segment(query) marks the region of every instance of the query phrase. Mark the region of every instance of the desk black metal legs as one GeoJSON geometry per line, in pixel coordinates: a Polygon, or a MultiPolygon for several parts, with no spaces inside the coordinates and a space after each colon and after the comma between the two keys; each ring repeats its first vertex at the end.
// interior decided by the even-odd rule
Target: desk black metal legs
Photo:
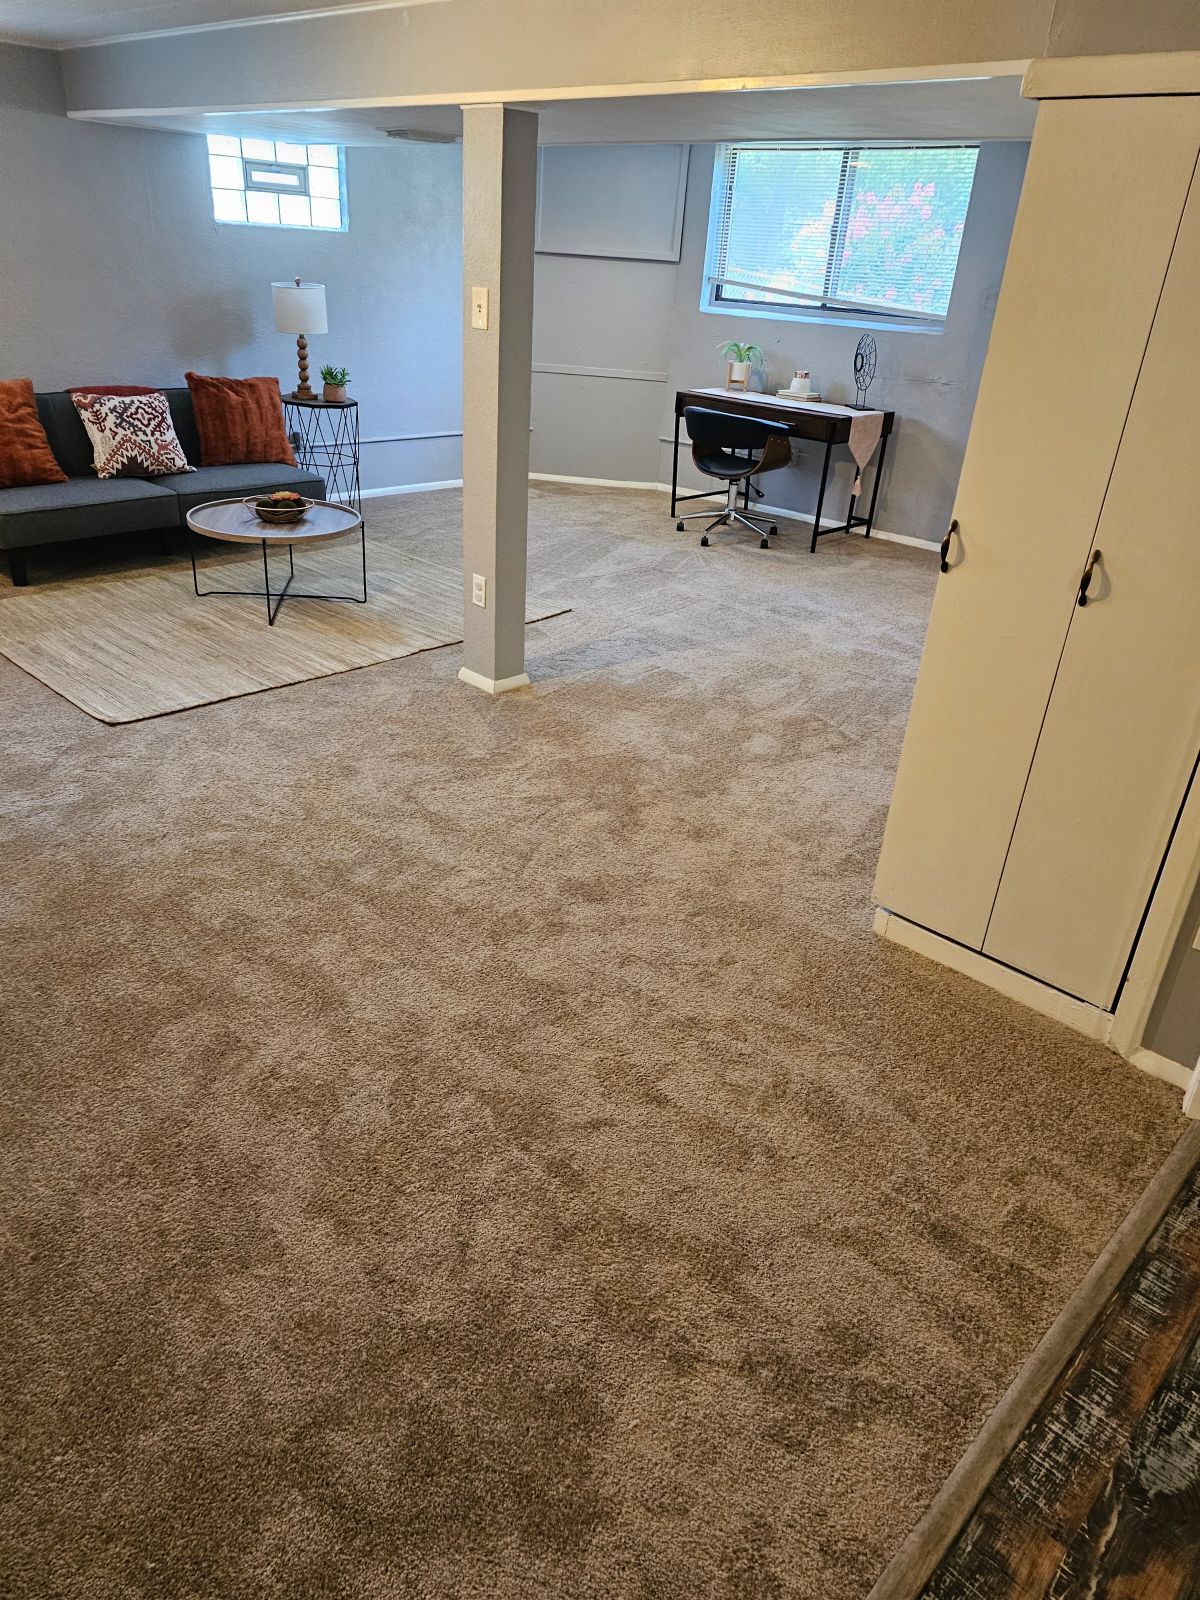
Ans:
{"type": "Polygon", "coordinates": [[[889,435],[885,433],[880,439],[878,455],[876,460],[871,498],[869,504],[864,537],[869,538],[873,529],[875,513],[884,461],[889,435]]]}
{"type": "Polygon", "coordinates": [[[815,552],[818,539],[832,534],[852,532],[861,527],[864,531],[864,537],[869,538],[872,530],[887,442],[887,434],[880,439],[877,455],[874,460],[874,473],[871,496],[867,516],[856,515],[855,508],[858,497],[852,493],[849,502],[846,520],[826,528],[821,528],[821,519],[827,482],[832,445],[827,442],[810,545],[810,553],[815,552]]]}
{"type": "Polygon", "coordinates": [[[810,545],[810,553],[815,553],[817,545],[817,541],[821,534],[821,529],[820,525],[828,477],[832,448],[832,444],[829,440],[825,444],[823,463],[810,545]]]}

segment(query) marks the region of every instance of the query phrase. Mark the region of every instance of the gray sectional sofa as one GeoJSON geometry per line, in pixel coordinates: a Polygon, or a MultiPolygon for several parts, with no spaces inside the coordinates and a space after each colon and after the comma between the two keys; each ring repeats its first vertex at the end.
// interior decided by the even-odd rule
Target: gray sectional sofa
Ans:
{"type": "Polygon", "coordinates": [[[177,435],[194,472],[149,478],[98,479],[92,469],[92,446],[68,392],[51,392],[36,395],[38,411],[54,454],[69,482],[0,489],[0,548],[5,551],[13,584],[27,583],[26,551],[37,546],[114,534],[153,532],[159,535],[181,528],[188,510],[207,501],[289,489],[316,498],[325,498],[323,479],[301,468],[272,463],[203,467],[190,392],[184,387],[165,390],[177,435]]]}

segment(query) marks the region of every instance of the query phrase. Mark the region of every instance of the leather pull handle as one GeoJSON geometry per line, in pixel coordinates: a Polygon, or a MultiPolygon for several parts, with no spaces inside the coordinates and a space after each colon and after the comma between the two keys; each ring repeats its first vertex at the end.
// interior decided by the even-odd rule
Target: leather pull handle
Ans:
{"type": "Polygon", "coordinates": [[[1088,593],[1094,570],[1102,558],[1102,552],[1098,548],[1091,554],[1080,581],[1077,599],[1078,607],[1085,607],[1088,603],[1088,593]]]}
{"type": "Polygon", "coordinates": [[[957,519],[953,519],[950,523],[940,547],[940,572],[945,573],[951,571],[948,558],[952,537],[959,531],[959,525],[957,519]]]}

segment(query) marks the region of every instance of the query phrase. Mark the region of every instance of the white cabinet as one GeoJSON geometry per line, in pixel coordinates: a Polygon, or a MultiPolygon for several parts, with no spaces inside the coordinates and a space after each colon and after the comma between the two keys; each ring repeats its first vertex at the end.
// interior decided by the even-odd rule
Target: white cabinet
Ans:
{"type": "Polygon", "coordinates": [[[1200,146],[1200,97],[1053,101],[1041,108],[958,495],[949,569],[940,579],[875,887],[877,903],[899,916],[1102,1008],[1112,1006],[1200,746],[1200,454],[1194,386],[1200,370],[1200,182],[1187,200],[1200,146]],[[1086,608],[1076,604],[1082,574],[1095,550],[1100,551],[1086,608]]]}

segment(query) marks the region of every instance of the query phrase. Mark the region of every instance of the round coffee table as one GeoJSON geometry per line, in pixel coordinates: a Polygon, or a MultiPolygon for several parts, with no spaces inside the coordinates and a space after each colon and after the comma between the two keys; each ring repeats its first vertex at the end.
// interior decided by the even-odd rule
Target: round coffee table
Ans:
{"type": "Polygon", "coordinates": [[[301,520],[285,525],[263,522],[242,499],[226,499],[201,504],[187,513],[193,581],[196,596],[234,595],[266,599],[268,625],[273,625],[284,597],[319,600],[333,600],[364,604],[367,600],[365,529],[361,515],[345,505],[316,501],[301,520]],[[294,547],[345,536],[357,532],[360,536],[362,552],[362,595],[320,595],[290,590],[294,575],[294,547]],[[264,591],[199,589],[195,542],[196,533],[223,542],[261,545],[264,579],[264,591]],[[286,546],[289,554],[289,575],[280,591],[271,592],[268,562],[268,546],[286,546]]]}

